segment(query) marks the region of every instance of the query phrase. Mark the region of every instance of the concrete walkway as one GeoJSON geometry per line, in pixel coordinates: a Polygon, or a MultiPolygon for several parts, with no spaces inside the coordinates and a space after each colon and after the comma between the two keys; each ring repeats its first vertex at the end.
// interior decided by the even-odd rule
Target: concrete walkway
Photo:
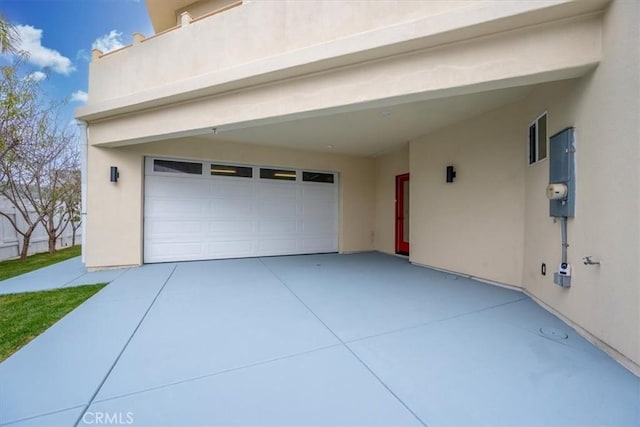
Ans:
{"type": "Polygon", "coordinates": [[[18,276],[0,281],[0,295],[15,293],[39,291],[45,290],[89,284],[106,283],[111,282],[124,273],[127,269],[119,269],[107,270],[89,273],[81,261],[81,257],[76,257],[18,276]]]}
{"type": "Polygon", "coordinates": [[[640,380],[519,292],[496,287],[409,264],[406,260],[376,253],[345,255],[317,255],[148,265],[124,272],[104,289],[0,365],[0,424],[13,426],[122,424],[137,425],[282,425],[367,426],[524,425],[536,426],[595,425],[636,426],[640,424],[640,380]]]}

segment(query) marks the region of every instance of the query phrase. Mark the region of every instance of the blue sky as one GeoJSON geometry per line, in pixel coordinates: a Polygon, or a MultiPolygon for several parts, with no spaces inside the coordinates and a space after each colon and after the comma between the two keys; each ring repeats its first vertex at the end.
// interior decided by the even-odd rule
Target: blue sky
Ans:
{"type": "MultiPolygon", "coordinates": [[[[33,78],[39,80],[44,91],[54,100],[68,100],[69,104],[63,108],[63,120],[72,121],[74,109],[83,104],[88,90],[88,70],[92,47],[98,47],[105,52],[131,43],[133,32],[139,32],[146,36],[153,35],[144,0],[0,0],[0,13],[16,27],[21,37],[21,49],[30,53],[29,58],[22,71],[33,78]]],[[[8,57],[0,60],[7,61],[8,57]]]]}

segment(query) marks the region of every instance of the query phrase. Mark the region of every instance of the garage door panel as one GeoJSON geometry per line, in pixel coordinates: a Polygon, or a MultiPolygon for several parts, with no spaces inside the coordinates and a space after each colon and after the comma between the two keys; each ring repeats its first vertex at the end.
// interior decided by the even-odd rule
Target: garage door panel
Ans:
{"type": "Polygon", "coordinates": [[[211,199],[209,203],[209,217],[216,219],[232,218],[245,217],[249,218],[253,216],[253,203],[252,199],[240,198],[229,198],[225,199],[221,198],[211,199]]]}
{"type": "Polygon", "coordinates": [[[156,262],[330,252],[338,250],[338,225],[337,212],[338,188],[336,184],[323,182],[301,182],[303,174],[297,171],[298,181],[291,181],[260,178],[254,172],[254,177],[208,175],[209,163],[203,162],[203,175],[156,173],[149,166],[145,177],[144,262],[156,262]]]}
{"type": "Polygon", "coordinates": [[[297,239],[284,239],[274,238],[272,239],[267,239],[259,240],[259,250],[261,255],[271,255],[288,254],[297,253],[297,239]]]}
{"type": "Polygon", "coordinates": [[[303,197],[306,200],[316,201],[320,201],[323,203],[331,203],[334,197],[334,187],[321,184],[306,184],[308,185],[303,185],[301,189],[303,197]]]}
{"type": "Polygon", "coordinates": [[[244,198],[251,199],[253,196],[254,185],[252,181],[245,178],[240,178],[248,181],[241,181],[237,178],[218,178],[218,181],[214,182],[211,188],[211,196],[217,198],[225,198],[229,197],[238,198],[244,198]]]}
{"type": "Polygon", "coordinates": [[[278,181],[274,183],[261,183],[259,188],[261,200],[286,199],[296,199],[298,193],[296,184],[288,182],[282,181],[278,181]]]}
{"type": "Polygon", "coordinates": [[[197,179],[177,177],[153,176],[148,176],[145,185],[145,196],[152,197],[156,196],[161,197],[170,197],[178,199],[182,199],[197,198],[209,190],[210,184],[202,179],[197,179]]]}
{"type": "Polygon", "coordinates": [[[289,235],[294,236],[297,234],[298,226],[298,222],[295,218],[290,220],[262,220],[258,222],[258,233],[263,234],[289,235]]]}
{"type": "Polygon", "coordinates": [[[329,216],[333,216],[333,212],[334,204],[332,200],[310,200],[308,199],[303,201],[303,215],[329,216]]]}
{"type": "Polygon", "coordinates": [[[319,218],[321,219],[304,220],[302,226],[302,232],[306,235],[329,235],[333,236],[336,232],[336,226],[335,221],[331,218],[319,218]]]}
{"type": "Polygon", "coordinates": [[[159,237],[166,238],[170,236],[186,236],[190,235],[197,236],[207,231],[208,223],[201,221],[179,220],[165,220],[151,219],[147,218],[145,221],[145,233],[150,237],[159,237]]]}
{"type": "Polygon", "coordinates": [[[321,194],[318,198],[314,198],[310,195],[305,195],[302,202],[303,214],[306,217],[312,216],[319,217],[334,217],[335,201],[334,203],[333,197],[324,197],[321,194]]]}
{"type": "Polygon", "coordinates": [[[260,202],[260,211],[259,213],[261,217],[290,218],[294,219],[298,217],[298,202],[294,199],[262,199],[260,202]]]}
{"type": "Polygon", "coordinates": [[[254,248],[253,239],[247,236],[246,240],[216,240],[210,242],[210,252],[213,256],[218,257],[225,255],[228,257],[235,256],[252,256],[254,252],[254,248]]]}
{"type": "Polygon", "coordinates": [[[331,238],[308,238],[303,241],[302,249],[307,253],[312,252],[333,252],[337,250],[337,246],[335,240],[331,238]]]}
{"type": "Polygon", "coordinates": [[[203,246],[201,242],[163,242],[152,245],[150,248],[145,248],[145,254],[157,261],[180,261],[198,259],[202,259],[203,250],[203,246]]]}
{"type": "Polygon", "coordinates": [[[301,215],[306,220],[315,221],[319,221],[325,219],[329,219],[334,220],[336,216],[332,213],[333,208],[327,208],[326,206],[318,209],[305,209],[301,215]]]}
{"type": "Polygon", "coordinates": [[[250,235],[253,231],[253,219],[241,221],[235,220],[213,220],[207,223],[209,232],[213,233],[215,235],[225,235],[230,233],[236,235],[243,234],[250,235]]]}
{"type": "Polygon", "coordinates": [[[151,198],[146,200],[146,206],[150,212],[146,217],[155,218],[182,218],[186,219],[193,218],[207,218],[209,208],[207,200],[182,200],[160,199],[155,199],[151,198]]]}

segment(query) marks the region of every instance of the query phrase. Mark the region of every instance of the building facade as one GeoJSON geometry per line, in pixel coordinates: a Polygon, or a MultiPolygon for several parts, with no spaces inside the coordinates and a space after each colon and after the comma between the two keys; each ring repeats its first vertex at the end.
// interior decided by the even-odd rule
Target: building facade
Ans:
{"type": "Polygon", "coordinates": [[[107,54],[95,51],[90,68],[89,103],[76,114],[87,126],[85,262],[93,269],[181,260],[326,252],[377,251],[408,254],[411,262],[522,289],[638,373],[640,361],[640,96],[640,3],[633,0],[463,1],[300,1],[147,0],[156,34],[146,38],[137,34],[132,45],[107,54]],[[552,217],[546,192],[554,167],[552,135],[571,131],[572,212],[566,221],[568,246],[562,244],[562,218],[552,217]],[[556,274],[562,261],[568,262],[571,286],[556,274]]]}

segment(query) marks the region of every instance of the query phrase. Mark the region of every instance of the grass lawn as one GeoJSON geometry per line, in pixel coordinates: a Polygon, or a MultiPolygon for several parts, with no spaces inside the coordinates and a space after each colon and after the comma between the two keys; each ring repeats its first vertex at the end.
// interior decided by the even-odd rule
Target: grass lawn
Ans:
{"type": "Polygon", "coordinates": [[[76,245],[76,246],[59,250],[54,254],[50,256],[48,252],[31,255],[23,262],[18,259],[3,261],[0,262],[0,280],[4,280],[22,274],[62,261],[81,255],[81,245],[76,245]]]}
{"type": "Polygon", "coordinates": [[[107,284],[97,284],[43,291],[4,295],[0,296],[0,363],[40,334],[87,299],[103,288],[107,284]]]}

